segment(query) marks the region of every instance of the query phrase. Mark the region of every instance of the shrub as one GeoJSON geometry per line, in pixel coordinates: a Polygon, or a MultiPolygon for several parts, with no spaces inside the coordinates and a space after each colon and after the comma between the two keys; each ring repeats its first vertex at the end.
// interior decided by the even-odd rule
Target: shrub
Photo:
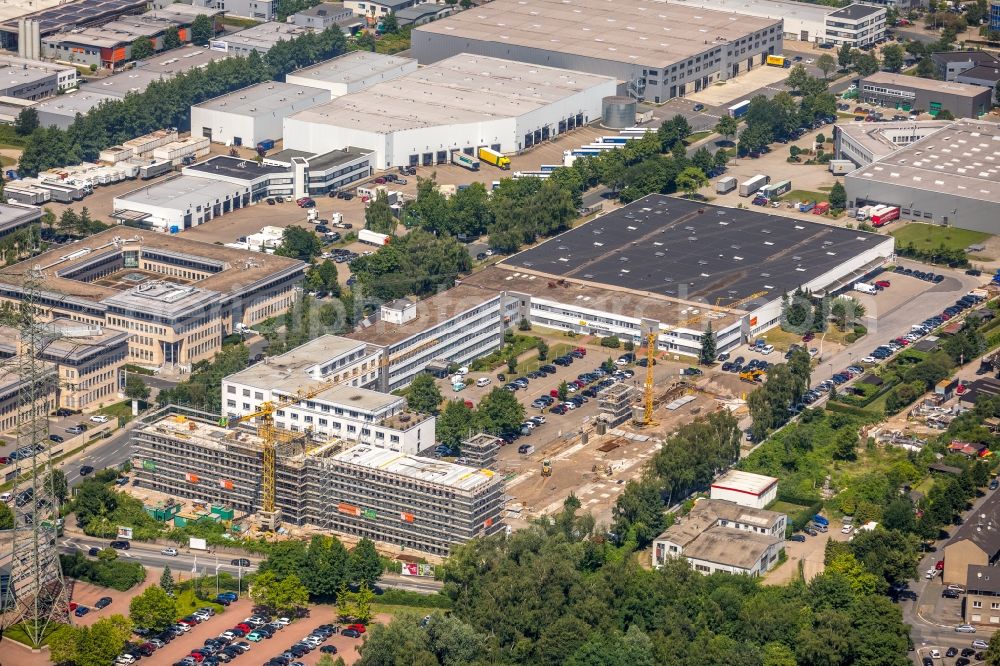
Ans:
{"type": "Polygon", "coordinates": [[[621,343],[619,338],[615,336],[609,336],[601,338],[600,343],[601,346],[616,349],[620,347],[621,343]]]}

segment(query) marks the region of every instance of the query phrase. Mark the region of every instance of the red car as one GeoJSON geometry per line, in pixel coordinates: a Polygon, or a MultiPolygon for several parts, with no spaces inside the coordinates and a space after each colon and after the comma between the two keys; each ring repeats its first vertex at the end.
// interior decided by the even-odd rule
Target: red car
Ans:
{"type": "Polygon", "coordinates": [[[587,352],[586,348],[579,347],[574,350],[574,351],[578,352],[584,356],[586,356],[587,352]]]}
{"type": "Polygon", "coordinates": [[[814,333],[812,332],[808,332],[802,337],[802,341],[804,342],[808,342],[812,341],[815,337],[814,333]]]}
{"type": "Polygon", "coordinates": [[[347,629],[351,629],[356,631],[361,634],[365,633],[366,629],[365,625],[358,623],[348,625],[347,629]]]}
{"type": "Polygon", "coordinates": [[[192,627],[196,626],[198,624],[197,621],[185,618],[178,621],[178,623],[192,627]]]}
{"type": "Polygon", "coordinates": [[[201,663],[205,659],[205,655],[199,652],[192,652],[189,656],[194,659],[197,663],[201,663]]]}
{"type": "Polygon", "coordinates": [[[936,562],[935,567],[936,570],[943,570],[944,568],[944,560],[940,560],[936,562]]]}
{"type": "Polygon", "coordinates": [[[877,286],[883,288],[887,288],[891,286],[891,282],[887,280],[879,280],[874,283],[876,287],[877,286]]]}
{"type": "Polygon", "coordinates": [[[241,623],[236,625],[236,627],[245,633],[248,634],[252,632],[252,628],[247,624],[245,623],[241,623]]]}

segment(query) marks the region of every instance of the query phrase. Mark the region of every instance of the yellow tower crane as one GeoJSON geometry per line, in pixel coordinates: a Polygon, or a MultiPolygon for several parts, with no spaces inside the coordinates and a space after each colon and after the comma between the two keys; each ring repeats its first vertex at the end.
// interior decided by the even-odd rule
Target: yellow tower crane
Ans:
{"type": "MultiPolygon", "coordinates": [[[[646,426],[657,425],[653,419],[654,409],[654,361],[657,339],[662,331],[652,330],[646,335],[646,357],[647,363],[643,397],[643,417],[639,425],[646,426]]],[[[738,307],[757,298],[766,295],[769,291],[763,290],[731,303],[727,308],[720,311],[726,315],[738,307]]],[[[720,312],[717,310],[713,310],[686,319],[662,332],[670,332],[689,325],[699,321],[713,312],[720,312]]],[[[716,305],[723,299],[716,300],[716,305]]]]}

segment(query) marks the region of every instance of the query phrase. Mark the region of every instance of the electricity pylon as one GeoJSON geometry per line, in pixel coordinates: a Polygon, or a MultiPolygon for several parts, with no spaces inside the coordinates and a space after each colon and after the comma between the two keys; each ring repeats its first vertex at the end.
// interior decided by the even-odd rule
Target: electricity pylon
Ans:
{"type": "Polygon", "coordinates": [[[21,302],[8,323],[18,329],[19,339],[15,356],[0,366],[0,381],[17,381],[19,385],[17,396],[17,446],[16,475],[11,503],[14,514],[14,529],[0,533],[3,540],[0,563],[0,621],[3,630],[19,623],[33,647],[40,647],[53,623],[68,623],[69,615],[68,591],[62,573],[56,540],[59,505],[54,491],[52,458],[48,433],[48,415],[54,408],[58,380],[54,366],[41,358],[41,354],[58,336],[57,332],[44,324],[40,315],[44,308],[39,301],[41,272],[36,267],[23,276],[21,302]]]}

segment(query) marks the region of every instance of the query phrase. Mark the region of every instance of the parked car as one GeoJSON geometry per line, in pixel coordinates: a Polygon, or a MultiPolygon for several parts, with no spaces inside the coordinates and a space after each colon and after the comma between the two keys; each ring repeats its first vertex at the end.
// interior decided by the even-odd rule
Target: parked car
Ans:
{"type": "Polygon", "coordinates": [[[118,540],[110,542],[110,547],[117,550],[130,550],[130,543],[126,540],[118,540]]]}
{"type": "Polygon", "coordinates": [[[955,627],[955,631],[959,633],[976,633],[976,627],[972,625],[967,624],[963,624],[955,627]]]}
{"type": "Polygon", "coordinates": [[[112,603],[113,599],[110,597],[101,597],[95,604],[95,608],[102,609],[108,606],[112,603]]]}

